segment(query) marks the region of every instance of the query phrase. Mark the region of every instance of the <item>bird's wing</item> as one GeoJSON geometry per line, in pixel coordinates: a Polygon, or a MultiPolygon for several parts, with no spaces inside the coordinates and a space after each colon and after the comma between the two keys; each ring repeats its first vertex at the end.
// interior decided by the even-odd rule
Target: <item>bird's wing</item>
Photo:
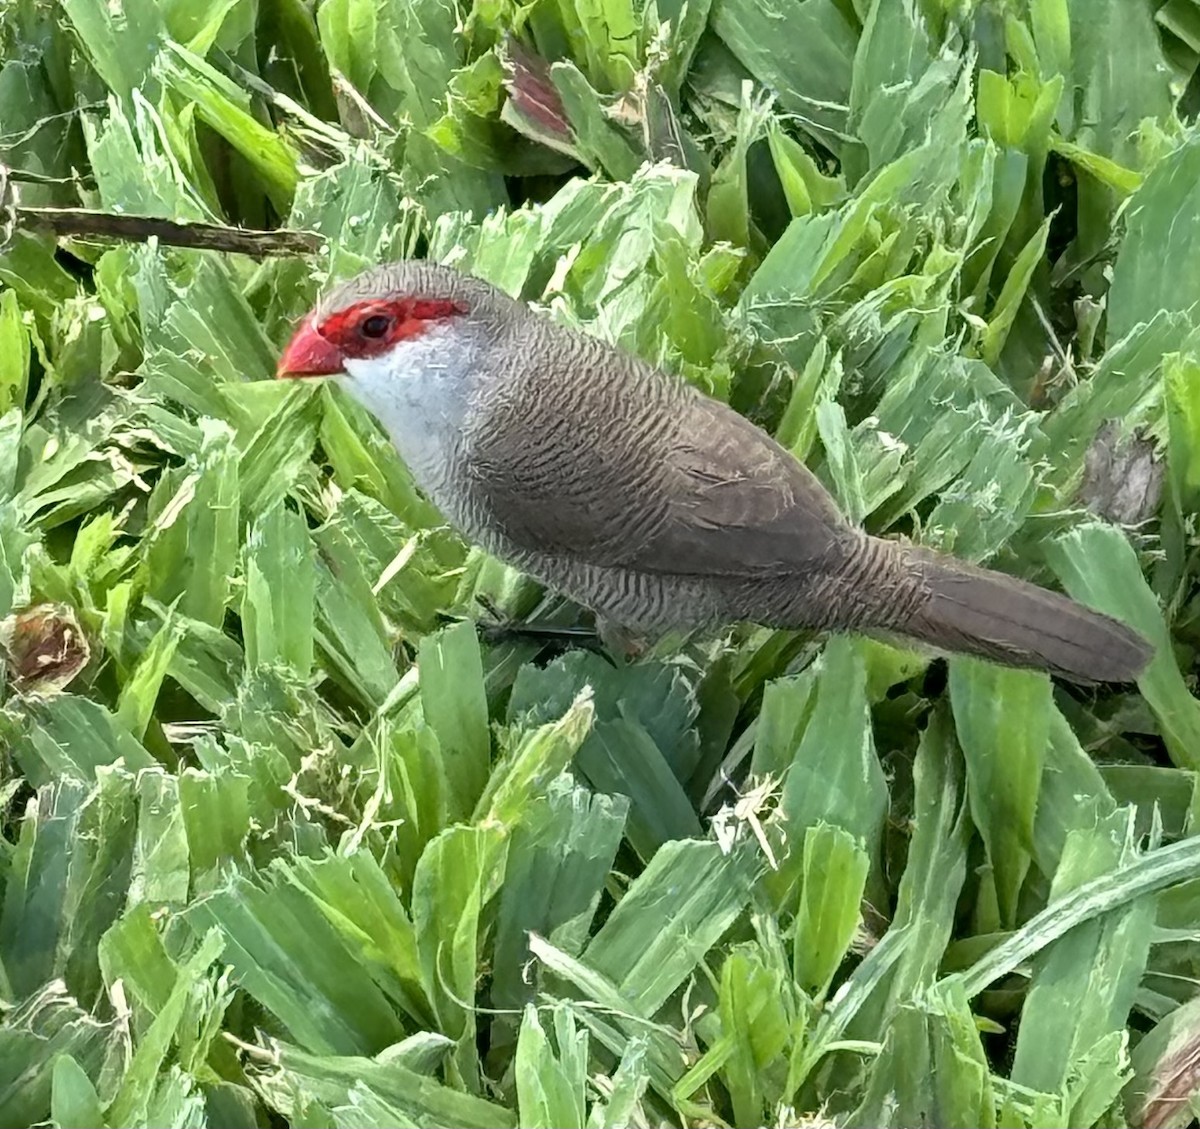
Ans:
{"type": "Polygon", "coordinates": [[[685,389],[650,413],[639,396],[664,390],[663,377],[657,374],[634,392],[620,382],[575,384],[570,405],[548,404],[543,396],[519,395],[502,407],[472,444],[477,486],[508,539],[522,549],[574,558],[595,565],[666,574],[732,578],[774,574],[814,566],[837,553],[853,535],[822,486],[798,460],[729,407],[685,389]],[[523,440],[515,445],[508,437],[519,431],[523,440]]]}
{"type": "Polygon", "coordinates": [[[854,536],[823,486],[797,459],[739,414],[718,401],[697,397],[689,400],[676,441],[666,453],[664,470],[671,500],[666,521],[639,551],[633,566],[649,571],[717,576],[775,575],[823,561],[854,536]]]}

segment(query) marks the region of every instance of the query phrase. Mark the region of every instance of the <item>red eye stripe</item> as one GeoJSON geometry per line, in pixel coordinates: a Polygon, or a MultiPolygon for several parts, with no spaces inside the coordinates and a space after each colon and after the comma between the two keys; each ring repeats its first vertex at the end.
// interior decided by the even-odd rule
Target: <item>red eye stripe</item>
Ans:
{"type": "Polygon", "coordinates": [[[371,357],[390,350],[397,342],[417,336],[426,330],[430,324],[467,312],[459,303],[446,299],[406,299],[368,300],[356,303],[325,318],[318,327],[319,334],[347,356],[354,358],[371,357]],[[383,333],[377,332],[373,319],[384,318],[388,325],[383,333]],[[369,324],[373,332],[367,333],[364,328],[369,324]]]}
{"type": "Polygon", "coordinates": [[[410,317],[414,319],[427,321],[438,320],[465,313],[466,309],[459,304],[445,299],[419,299],[411,302],[410,317]]]}

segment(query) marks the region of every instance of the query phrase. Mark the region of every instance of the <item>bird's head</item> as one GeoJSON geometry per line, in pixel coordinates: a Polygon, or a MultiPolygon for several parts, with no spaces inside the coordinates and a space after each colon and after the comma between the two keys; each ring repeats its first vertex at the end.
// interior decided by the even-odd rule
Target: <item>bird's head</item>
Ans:
{"type": "Polygon", "coordinates": [[[302,320],[280,357],[276,374],[278,378],[349,377],[351,383],[390,379],[410,369],[414,358],[427,354],[433,338],[447,342],[485,336],[495,337],[526,309],[489,284],[447,266],[413,259],[370,269],[332,288],[302,320]]]}
{"type": "Polygon", "coordinates": [[[330,290],[302,320],[279,359],[276,376],[280,378],[333,377],[384,423],[402,449],[411,446],[422,430],[460,422],[482,367],[478,362],[480,348],[501,341],[505,331],[528,314],[528,309],[489,284],[443,265],[413,259],[372,268],[330,290]]]}

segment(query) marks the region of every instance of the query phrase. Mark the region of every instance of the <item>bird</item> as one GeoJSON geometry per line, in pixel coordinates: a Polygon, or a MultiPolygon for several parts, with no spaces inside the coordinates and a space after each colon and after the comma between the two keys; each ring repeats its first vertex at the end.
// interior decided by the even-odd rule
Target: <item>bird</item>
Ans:
{"type": "Polygon", "coordinates": [[[448,265],[417,259],[377,265],[333,286],[298,324],[278,359],[278,378],[334,378],[380,423],[421,490],[463,538],[592,612],[611,639],[655,640],[673,632],[698,633],[746,623],[774,629],[879,635],[1086,684],[1135,682],[1153,655],[1151,644],[1129,625],[1044,587],[902,540],[872,536],[847,519],[819,480],[799,459],[751,421],[691,383],[585,331],[564,325],[481,279],[448,265]]]}

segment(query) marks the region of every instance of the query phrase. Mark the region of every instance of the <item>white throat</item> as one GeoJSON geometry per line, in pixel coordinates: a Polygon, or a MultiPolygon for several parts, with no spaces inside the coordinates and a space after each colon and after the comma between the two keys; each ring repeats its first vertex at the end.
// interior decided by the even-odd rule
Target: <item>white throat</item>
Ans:
{"type": "Polygon", "coordinates": [[[430,326],[423,334],[398,344],[390,353],[373,358],[345,360],[345,387],[383,426],[414,477],[440,507],[444,500],[444,487],[461,457],[464,421],[476,383],[475,356],[477,350],[473,335],[449,323],[430,326]]]}

